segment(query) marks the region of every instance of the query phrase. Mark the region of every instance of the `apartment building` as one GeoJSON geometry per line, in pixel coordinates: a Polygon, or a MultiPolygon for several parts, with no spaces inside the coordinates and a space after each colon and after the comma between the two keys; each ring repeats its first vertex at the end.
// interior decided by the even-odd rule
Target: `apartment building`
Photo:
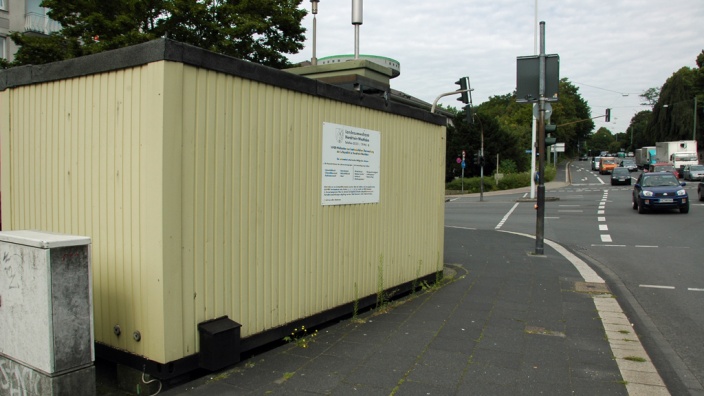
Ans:
{"type": "Polygon", "coordinates": [[[40,6],[42,0],[0,0],[0,58],[6,59],[12,61],[18,48],[9,37],[12,32],[21,32],[25,34],[40,35],[47,35],[53,32],[60,30],[60,24],[50,19],[47,15],[48,9],[40,6]]]}

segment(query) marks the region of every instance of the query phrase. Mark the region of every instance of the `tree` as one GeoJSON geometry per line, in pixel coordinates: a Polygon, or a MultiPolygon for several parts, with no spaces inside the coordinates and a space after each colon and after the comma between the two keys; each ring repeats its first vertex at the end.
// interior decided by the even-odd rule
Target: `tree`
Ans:
{"type": "MultiPolygon", "coordinates": [[[[569,124],[562,126],[558,126],[555,134],[559,142],[565,143],[566,155],[576,155],[578,146],[584,147],[580,144],[588,139],[589,135],[594,128],[594,124],[591,119],[591,109],[579,93],[579,89],[566,78],[562,78],[559,84],[559,101],[551,103],[552,109],[551,123],[556,125],[569,124]]],[[[525,154],[525,150],[531,149],[532,121],[533,106],[525,103],[516,103],[515,94],[509,94],[490,97],[488,101],[479,106],[477,111],[495,118],[502,129],[509,134],[509,138],[517,148],[516,152],[522,153],[518,158],[510,158],[515,161],[521,170],[527,170],[530,164],[530,156],[525,154]]]]}
{"type": "Polygon", "coordinates": [[[628,129],[628,137],[632,144],[630,147],[630,151],[634,151],[638,148],[646,146],[653,146],[654,140],[646,134],[648,125],[652,117],[652,111],[648,110],[637,112],[631,119],[628,129]]]}
{"type": "Polygon", "coordinates": [[[298,7],[303,0],[268,0],[252,1],[230,0],[120,0],[104,1],[82,0],[42,0],[42,6],[50,9],[48,16],[61,24],[62,30],[49,37],[27,37],[13,33],[12,38],[20,47],[12,66],[24,64],[38,64],[81,56],[136,44],[162,37],[166,37],[212,51],[273,67],[282,68],[290,65],[284,54],[298,53],[303,47],[305,29],[300,24],[307,11],[298,7]]]}
{"type": "Polygon", "coordinates": [[[560,80],[559,91],[559,101],[552,103],[552,110],[551,123],[557,125],[556,133],[557,141],[565,143],[566,152],[569,156],[577,154],[577,146],[582,147],[581,143],[588,139],[595,126],[591,118],[592,117],[591,110],[589,106],[579,93],[579,88],[570,83],[566,77],[560,80]]]}
{"type": "Polygon", "coordinates": [[[697,112],[700,113],[700,103],[704,101],[704,50],[696,58],[698,68],[683,67],[674,73],[667,80],[660,90],[660,94],[653,108],[652,116],[646,130],[645,134],[650,140],[647,145],[652,145],[658,141],[688,140],[694,137],[698,140],[702,140],[702,132],[701,121],[697,125],[697,131],[693,130],[695,96],[697,100],[697,112]]]}
{"type": "Polygon", "coordinates": [[[597,132],[590,137],[589,142],[589,146],[591,150],[596,151],[609,151],[611,144],[615,142],[615,138],[611,132],[608,128],[601,127],[597,132]]]}
{"type": "Polygon", "coordinates": [[[645,100],[642,104],[643,105],[648,105],[652,107],[656,104],[660,95],[660,88],[654,87],[648,89],[643,93],[639,95],[639,96],[645,100]]]}

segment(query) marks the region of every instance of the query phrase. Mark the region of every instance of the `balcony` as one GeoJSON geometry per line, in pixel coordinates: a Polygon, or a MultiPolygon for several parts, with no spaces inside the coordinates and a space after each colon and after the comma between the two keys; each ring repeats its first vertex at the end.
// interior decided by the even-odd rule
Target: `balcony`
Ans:
{"type": "Polygon", "coordinates": [[[25,32],[39,33],[42,34],[47,35],[61,30],[61,25],[57,22],[40,13],[28,12],[25,17],[25,32]]]}

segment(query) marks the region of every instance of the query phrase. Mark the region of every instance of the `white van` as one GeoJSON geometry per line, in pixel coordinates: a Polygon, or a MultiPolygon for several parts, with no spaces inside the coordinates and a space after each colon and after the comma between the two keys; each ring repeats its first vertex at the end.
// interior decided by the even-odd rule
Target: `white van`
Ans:
{"type": "Polygon", "coordinates": [[[594,171],[599,171],[600,169],[600,163],[601,157],[599,156],[594,156],[596,157],[592,157],[591,165],[591,169],[594,171]]]}

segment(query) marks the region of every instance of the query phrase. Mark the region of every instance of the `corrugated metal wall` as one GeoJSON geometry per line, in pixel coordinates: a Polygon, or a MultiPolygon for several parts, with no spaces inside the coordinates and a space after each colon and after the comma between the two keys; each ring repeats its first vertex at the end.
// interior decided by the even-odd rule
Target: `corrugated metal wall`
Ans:
{"type": "Polygon", "coordinates": [[[0,91],[0,108],[8,107],[9,122],[1,122],[3,151],[3,224],[6,229],[38,229],[92,236],[93,242],[96,340],[162,363],[197,353],[197,323],[224,315],[242,324],[243,338],[376,293],[381,277],[385,289],[437,271],[442,266],[445,128],[409,118],[309,95],[179,63],[162,61],[130,69],[0,91]],[[381,132],[380,202],[376,204],[321,206],[322,130],[323,121],[381,132]],[[138,343],[131,335],[138,330],[143,338],[138,343]],[[112,331],[116,324],[123,330],[119,337],[112,331]]]}
{"type": "Polygon", "coordinates": [[[7,127],[2,127],[3,195],[2,205],[4,229],[30,229],[92,236],[95,332],[96,340],[143,355],[164,357],[163,347],[164,311],[161,250],[162,226],[158,222],[162,207],[159,196],[162,189],[160,160],[164,135],[158,118],[162,111],[163,62],[142,67],[35,85],[18,87],[0,92],[2,107],[8,109],[7,127]],[[133,338],[134,330],[146,336],[138,343],[133,338]],[[120,325],[123,334],[117,337],[112,329],[120,325]]]}

